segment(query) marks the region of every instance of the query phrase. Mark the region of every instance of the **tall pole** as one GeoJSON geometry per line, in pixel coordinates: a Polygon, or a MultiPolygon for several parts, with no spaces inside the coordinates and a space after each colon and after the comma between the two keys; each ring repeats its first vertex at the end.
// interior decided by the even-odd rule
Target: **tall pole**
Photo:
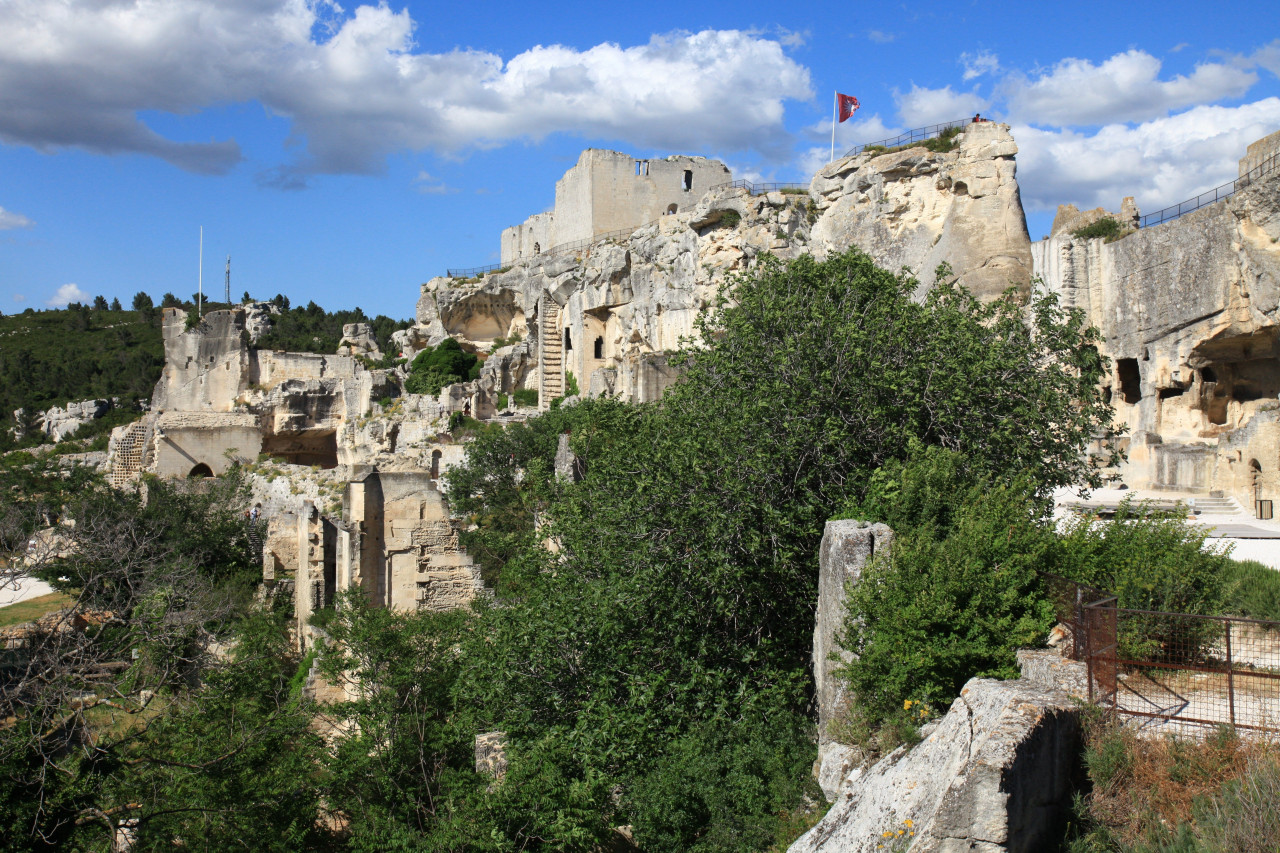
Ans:
{"type": "Polygon", "coordinates": [[[225,301],[229,309],[231,305],[231,259],[229,254],[226,261],[225,288],[225,301]]]}
{"type": "Polygon", "coordinates": [[[198,296],[197,301],[198,317],[202,318],[202,281],[203,263],[202,259],[203,253],[203,229],[200,225],[199,258],[198,287],[198,296]]]}
{"type": "Polygon", "coordinates": [[[834,161],[834,143],[835,129],[837,116],[838,92],[833,90],[833,119],[832,126],[831,153],[829,163],[834,161]]]}

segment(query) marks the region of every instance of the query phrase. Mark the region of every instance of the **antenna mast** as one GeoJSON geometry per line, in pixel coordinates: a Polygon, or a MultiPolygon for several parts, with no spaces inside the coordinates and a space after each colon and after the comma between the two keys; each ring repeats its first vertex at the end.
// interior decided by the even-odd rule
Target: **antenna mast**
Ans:
{"type": "Polygon", "coordinates": [[[202,283],[203,263],[202,259],[203,253],[203,227],[200,225],[199,262],[197,310],[198,308],[198,317],[202,319],[202,283]]]}
{"type": "Polygon", "coordinates": [[[226,261],[225,286],[225,301],[229,308],[231,305],[231,259],[229,254],[226,261]]]}

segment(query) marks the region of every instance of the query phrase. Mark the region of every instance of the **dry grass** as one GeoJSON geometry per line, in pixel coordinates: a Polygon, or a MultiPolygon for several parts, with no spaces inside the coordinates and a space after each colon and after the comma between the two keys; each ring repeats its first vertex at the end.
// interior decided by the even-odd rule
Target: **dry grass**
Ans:
{"type": "Polygon", "coordinates": [[[1130,728],[1099,720],[1088,727],[1086,759],[1093,788],[1084,801],[1086,822],[1093,827],[1088,836],[1073,843],[1071,850],[1097,850],[1142,851],[1158,849],[1181,833],[1191,845],[1186,850],[1280,849],[1272,846],[1238,848],[1227,838],[1242,821],[1255,827],[1248,844],[1280,844],[1280,835],[1274,835],[1269,825],[1278,823],[1280,804],[1280,748],[1270,742],[1239,738],[1226,727],[1200,740],[1166,737],[1158,739],[1141,738],[1130,728]],[[1256,835],[1266,825],[1266,841],[1256,835]]]}
{"type": "Polygon", "coordinates": [[[47,614],[69,606],[73,603],[73,599],[65,594],[55,592],[5,606],[0,608],[0,628],[6,628],[33,621],[47,614]]]}

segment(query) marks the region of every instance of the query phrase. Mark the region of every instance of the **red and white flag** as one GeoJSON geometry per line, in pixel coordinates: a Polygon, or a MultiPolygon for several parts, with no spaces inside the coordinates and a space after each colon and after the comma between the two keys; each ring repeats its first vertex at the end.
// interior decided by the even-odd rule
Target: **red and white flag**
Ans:
{"type": "Polygon", "coordinates": [[[856,97],[843,94],[837,93],[839,122],[841,123],[850,118],[860,105],[856,97]]]}

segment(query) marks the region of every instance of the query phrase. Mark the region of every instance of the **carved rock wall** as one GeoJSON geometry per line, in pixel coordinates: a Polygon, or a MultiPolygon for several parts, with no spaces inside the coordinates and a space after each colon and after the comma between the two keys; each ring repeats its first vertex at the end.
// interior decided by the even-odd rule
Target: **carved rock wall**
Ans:
{"type": "Polygon", "coordinates": [[[1120,472],[1129,486],[1197,492],[1223,490],[1251,508],[1254,497],[1280,497],[1280,457],[1275,440],[1280,404],[1280,321],[1280,175],[1271,175],[1227,199],[1165,223],[1130,233],[1111,243],[1072,237],[1073,217],[1061,218],[1053,235],[1033,245],[1034,270],[1065,305],[1081,309],[1106,338],[1101,351],[1112,359],[1108,389],[1121,422],[1128,426],[1128,462],[1120,472]]]}

